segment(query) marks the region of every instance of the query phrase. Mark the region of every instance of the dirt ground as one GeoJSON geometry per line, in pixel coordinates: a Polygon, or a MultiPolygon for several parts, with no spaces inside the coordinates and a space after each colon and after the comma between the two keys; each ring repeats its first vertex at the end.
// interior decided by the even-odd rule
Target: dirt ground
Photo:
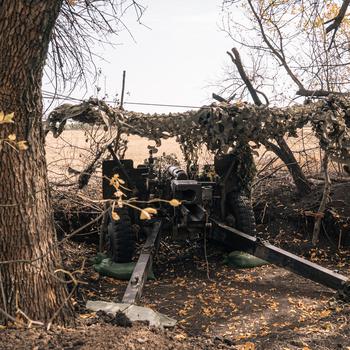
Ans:
{"type": "MultiPolygon", "coordinates": [[[[54,328],[48,332],[41,330],[22,330],[6,329],[0,332],[0,349],[160,349],[334,349],[349,349],[350,341],[350,309],[349,305],[337,300],[333,291],[270,265],[249,269],[235,270],[224,265],[221,258],[224,253],[221,247],[211,245],[208,254],[210,273],[210,280],[207,278],[203,247],[200,243],[189,245],[176,245],[166,242],[154,267],[157,280],[147,282],[142,303],[177,319],[179,323],[173,330],[161,331],[151,329],[145,325],[135,325],[131,328],[123,328],[111,325],[84,308],[85,300],[90,299],[116,301],[120,299],[126,286],[125,282],[106,277],[100,277],[88,264],[82,279],[89,284],[80,286],[75,298],[75,305],[78,313],[77,328],[65,329],[54,328]]],[[[70,242],[65,245],[66,259],[65,263],[72,269],[79,267],[84,259],[94,255],[96,251],[96,246],[84,243],[70,242]]],[[[331,265],[331,261],[324,261],[324,265],[331,265]]]]}
{"type": "MultiPolygon", "coordinates": [[[[207,267],[202,240],[178,243],[166,240],[161,244],[159,254],[154,263],[155,280],[147,282],[141,303],[176,319],[179,324],[173,329],[160,331],[139,323],[129,328],[119,327],[113,324],[113,320],[86,310],[85,306],[86,300],[120,301],[128,282],[101,276],[93,270],[90,260],[97,252],[96,240],[92,239],[87,242],[67,241],[62,248],[65,268],[74,271],[86,261],[84,273],[79,277],[84,283],[79,286],[74,297],[74,303],[77,313],[76,327],[70,328],[53,327],[50,331],[39,329],[22,330],[11,327],[0,329],[0,350],[17,349],[70,349],[75,350],[110,349],[143,350],[188,349],[295,350],[320,350],[341,349],[350,350],[350,305],[337,298],[334,291],[271,265],[267,265],[250,269],[235,269],[224,264],[223,259],[228,252],[221,246],[209,241],[207,255],[208,263],[207,267]]],[[[310,246],[310,217],[305,216],[304,211],[316,211],[322,192],[322,186],[316,186],[313,193],[301,200],[295,195],[287,175],[274,175],[263,181],[254,192],[256,216],[260,235],[272,243],[350,277],[350,249],[342,247],[338,249],[339,235],[328,229],[323,231],[321,246],[317,249],[310,246]]],[[[344,217],[349,217],[350,209],[350,183],[340,183],[333,186],[332,209],[338,207],[344,217]]],[[[67,167],[67,148],[51,139],[47,157],[51,165],[60,164],[59,172],[67,167]]],[[[147,157],[147,150],[144,155],[135,147],[130,155],[140,160],[147,157]]],[[[171,140],[164,151],[176,153],[171,140]]],[[[73,158],[79,160],[78,152],[73,158]]],[[[143,144],[137,143],[141,150],[143,144]]]]}
{"type": "MultiPolygon", "coordinates": [[[[41,330],[17,330],[9,328],[0,332],[0,349],[160,349],[277,349],[281,350],[312,349],[350,349],[350,305],[336,298],[332,290],[271,265],[267,265],[250,269],[235,269],[224,264],[222,259],[228,251],[212,242],[208,242],[209,280],[207,271],[202,240],[178,243],[165,240],[161,245],[159,255],[154,264],[155,281],[148,280],[141,303],[178,320],[175,329],[163,331],[151,329],[146,325],[135,325],[131,328],[117,327],[104,318],[86,310],[84,306],[87,300],[120,301],[128,282],[101,276],[93,270],[89,258],[96,254],[97,246],[93,243],[68,241],[64,246],[64,263],[67,269],[76,270],[86,261],[85,273],[80,277],[85,284],[80,285],[74,299],[78,315],[76,328],[66,329],[54,328],[48,332],[41,330]]],[[[265,211],[265,222],[258,225],[260,232],[269,232],[270,241],[331,269],[336,269],[350,277],[349,248],[337,250],[328,244],[327,239],[322,242],[319,249],[312,248],[308,243],[306,232],[302,232],[300,221],[295,220],[295,209],[298,205],[291,188],[282,185],[281,190],[273,189],[264,197],[269,199],[269,207],[265,211]]],[[[300,202],[302,206],[313,203],[313,196],[300,202]]],[[[257,208],[257,218],[262,209],[257,208]]],[[[259,208],[264,199],[260,197],[259,208]]]]}

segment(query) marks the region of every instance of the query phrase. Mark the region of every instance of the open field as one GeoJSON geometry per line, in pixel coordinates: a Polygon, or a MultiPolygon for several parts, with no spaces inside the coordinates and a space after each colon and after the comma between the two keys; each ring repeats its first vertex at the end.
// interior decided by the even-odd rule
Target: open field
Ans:
{"type": "MultiPolygon", "coordinates": [[[[47,136],[46,142],[47,158],[49,164],[54,161],[67,159],[75,161],[77,164],[81,164],[80,161],[90,154],[88,149],[89,143],[85,142],[86,138],[83,131],[79,130],[65,130],[59,138],[55,139],[51,133],[47,136]]],[[[148,156],[147,145],[154,145],[154,142],[142,137],[132,135],[128,137],[129,143],[129,147],[126,153],[126,158],[130,158],[134,160],[135,164],[141,164],[148,156]]],[[[159,154],[166,153],[168,154],[173,153],[180,157],[181,157],[181,151],[177,142],[173,139],[171,139],[162,141],[162,145],[159,149],[159,154]]]]}
{"type": "MultiPolygon", "coordinates": [[[[50,132],[46,139],[46,148],[50,177],[54,178],[67,176],[67,168],[71,167],[77,170],[83,170],[95,156],[96,152],[96,143],[82,130],[65,130],[59,138],[55,139],[50,132]]],[[[304,128],[300,133],[299,138],[289,138],[287,141],[294,153],[297,160],[307,175],[313,176],[321,172],[321,168],[320,159],[322,155],[318,142],[310,128],[304,128]]],[[[148,157],[147,145],[155,145],[154,141],[131,134],[128,138],[128,146],[125,157],[134,160],[135,165],[143,163],[148,157]]],[[[286,172],[286,170],[280,159],[277,158],[273,152],[268,151],[262,146],[257,150],[259,155],[255,157],[258,170],[263,168],[271,161],[271,165],[266,170],[278,168],[286,172]]],[[[174,138],[163,140],[156,156],[164,154],[174,154],[182,164],[184,161],[180,146],[174,138]]],[[[208,164],[212,162],[212,157],[203,147],[199,161],[199,165],[208,164]]],[[[330,168],[330,172],[342,177],[344,173],[339,164],[331,161],[330,168]]]]}

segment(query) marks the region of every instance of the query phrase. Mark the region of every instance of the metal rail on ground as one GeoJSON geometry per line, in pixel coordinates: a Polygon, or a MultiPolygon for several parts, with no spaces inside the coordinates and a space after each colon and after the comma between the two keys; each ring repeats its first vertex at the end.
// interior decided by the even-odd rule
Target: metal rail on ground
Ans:
{"type": "Polygon", "coordinates": [[[142,249],[138,260],[128,284],[127,288],[124,295],[122,299],[122,303],[137,304],[140,300],[145,283],[147,281],[147,277],[151,267],[152,267],[153,256],[155,252],[157,239],[160,233],[161,225],[161,221],[155,221],[150,228],[150,232],[142,249]]]}
{"type": "Polygon", "coordinates": [[[214,224],[214,228],[210,238],[221,242],[236,250],[241,250],[287,270],[338,291],[340,292],[348,298],[350,297],[350,282],[348,278],[336,272],[330,270],[282,249],[256,237],[251,236],[231,227],[225,225],[212,219],[214,224]]]}

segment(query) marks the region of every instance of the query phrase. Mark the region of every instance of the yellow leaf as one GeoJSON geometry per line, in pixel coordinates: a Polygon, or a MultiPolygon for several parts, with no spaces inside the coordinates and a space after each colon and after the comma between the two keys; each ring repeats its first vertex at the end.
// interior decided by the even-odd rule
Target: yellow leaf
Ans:
{"type": "Polygon", "coordinates": [[[123,184],[121,185],[125,184],[125,181],[122,179],[121,179],[119,174],[115,174],[112,179],[116,180],[117,181],[121,184],[123,184]]]}
{"type": "Polygon", "coordinates": [[[96,316],[96,313],[90,313],[86,314],[80,314],[79,317],[83,319],[87,319],[92,318],[96,316]]]}
{"type": "Polygon", "coordinates": [[[24,151],[28,149],[28,145],[27,141],[19,141],[18,143],[17,141],[17,146],[19,150],[24,151]]]}
{"type": "Polygon", "coordinates": [[[16,135],[15,134],[12,134],[8,135],[8,140],[13,141],[17,140],[16,139],[16,135]]]}
{"type": "Polygon", "coordinates": [[[149,220],[151,219],[151,215],[146,211],[145,210],[141,210],[140,219],[143,220],[149,220]]]}
{"type": "Polygon", "coordinates": [[[151,207],[147,207],[147,208],[142,209],[150,214],[157,214],[157,210],[156,209],[151,207]]]}
{"type": "Polygon", "coordinates": [[[330,310],[324,310],[320,312],[320,317],[323,318],[327,317],[333,312],[330,310]]]}
{"type": "Polygon", "coordinates": [[[120,219],[120,217],[116,212],[112,211],[111,215],[113,220],[115,221],[119,221],[120,219]]]}
{"type": "Polygon", "coordinates": [[[177,340],[181,340],[179,341],[184,340],[188,337],[184,334],[179,333],[181,334],[177,334],[173,337],[177,340]]]}
{"type": "MultiPolygon", "coordinates": [[[[254,343],[250,342],[248,342],[238,346],[238,349],[241,350],[255,350],[255,346],[254,343]]],[[[239,338],[241,338],[242,339],[246,337],[243,336],[239,338]]]]}
{"type": "Polygon", "coordinates": [[[118,189],[114,194],[117,198],[121,198],[122,196],[126,197],[126,194],[122,192],[122,191],[118,189]]]}
{"type": "Polygon", "coordinates": [[[178,312],[179,317],[180,316],[186,316],[188,313],[188,311],[184,309],[180,310],[178,312]]]}
{"type": "Polygon", "coordinates": [[[15,113],[4,114],[4,112],[2,111],[0,111],[0,124],[10,123],[14,123],[13,118],[15,115],[15,113]]]}
{"type": "Polygon", "coordinates": [[[119,189],[120,185],[126,184],[125,183],[125,181],[119,177],[119,174],[115,174],[110,180],[110,185],[114,186],[117,189],[119,189]]]}
{"type": "Polygon", "coordinates": [[[110,185],[114,186],[117,190],[118,189],[120,185],[118,178],[115,176],[117,175],[113,176],[110,180],[110,185]]]}
{"type": "Polygon", "coordinates": [[[173,199],[169,201],[169,204],[174,207],[177,207],[181,205],[181,202],[180,201],[176,199],[173,199]]]}
{"type": "Polygon", "coordinates": [[[13,118],[14,118],[14,114],[13,112],[5,115],[3,111],[0,111],[0,124],[9,123],[14,123],[13,118]]]}
{"type": "Polygon", "coordinates": [[[13,119],[14,117],[14,112],[13,112],[11,113],[10,113],[4,116],[4,122],[7,123],[14,123],[13,119]]]}
{"type": "Polygon", "coordinates": [[[240,346],[240,350],[255,350],[255,346],[254,343],[250,342],[246,342],[248,343],[243,344],[241,348],[240,346]]]}

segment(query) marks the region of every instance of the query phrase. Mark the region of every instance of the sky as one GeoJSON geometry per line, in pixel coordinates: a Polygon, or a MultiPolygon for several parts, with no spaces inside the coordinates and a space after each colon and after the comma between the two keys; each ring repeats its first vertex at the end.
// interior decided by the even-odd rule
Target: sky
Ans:
{"type": "MultiPolygon", "coordinates": [[[[107,46],[103,48],[96,47],[95,51],[103,56],[103,60],[96,60],[96,66],[102,69],[98,84],[101,88],[99,94],[100,98],[106,93],[111,101],[116,94],[121,92],[122,71],[126,70],[126,90],[125,101],[196,106],[211,103],[211,92],[218,92],[214,86],[210,86],[219,80],[223,75],[223,69],[230,61],[226,53],[233,45],[230,39],[220,29],[222,0],[145,0],[141,2],[148,7],[141,19],[145,26],[138,24],[131,12],[124,20],[134,38],[124,31],[114,41],[119,44],[114,47],[107,46]]],[[[183,111],[189,108],[160,107],[125,105],[125,109],[154,113],[183,111]]],[[[81,89],[76,89],[71,96],[87,98],[95,93],[95,89],[92,84],[87,92],[81,89]]]]}

